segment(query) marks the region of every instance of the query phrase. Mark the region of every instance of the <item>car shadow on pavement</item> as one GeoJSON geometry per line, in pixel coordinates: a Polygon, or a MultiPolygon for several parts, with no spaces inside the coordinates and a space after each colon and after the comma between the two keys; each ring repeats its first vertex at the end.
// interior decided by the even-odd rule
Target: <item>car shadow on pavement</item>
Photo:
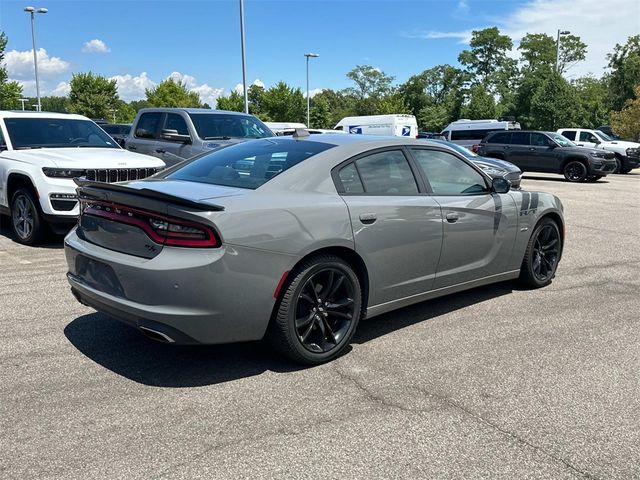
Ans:
{"type": "MultiPolygon", "coordinates": [[[[562,176],[555,177],[545,176],[538,176],[527,174],[523,174],[522,179],[525,180],[538,180],[556,182],[560,182],[568,184],[572,184],[562,176]]],[[[586,181],[582,183],[595,184],[604,184],[610,182],[604,178],[598,180],[593,182],[588,182],[586,181]]]]}
{"type": "MultiPolygon", "coordinates": [[[[211,346],[179,346],[164,344],[150,340],[134,329],[100,313],[94,313],[80,316],[67,325],[64,331],[66,337],[81,353],[110,371],[136,382],[151,386],[181,388],[218,384],[260,374],[266,371],[289,372],[310,368],[285,361],[263,342],[256,342],[211,346]]],[[[408,307],[361,322],[352,343],[362,344],[390,333],[484,301],[511,293],[515,287],[511,281],[475,289],[408,307]]]]}
{"type": "MultiPolygon", "coordinates": [[[[4,237],[17,245],[21,245],[16,241],[10,225],[11,220],[9,216],[0,215],[0,237],[4,237]]],[[[51,233],[47,237],[44,243],[37,245],[36,248],[54,249],[62,249],[64,236],[51,233]]],[[[28,249],[32,247],[24,247],[28,249]]]]}

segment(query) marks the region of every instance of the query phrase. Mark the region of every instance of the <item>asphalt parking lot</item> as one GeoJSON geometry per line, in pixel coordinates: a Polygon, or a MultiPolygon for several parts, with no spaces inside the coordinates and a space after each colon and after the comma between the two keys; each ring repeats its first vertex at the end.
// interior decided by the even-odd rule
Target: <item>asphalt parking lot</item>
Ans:
{"type": "Polygon", "coordinates": [[[511,282],[485,287],[407,308],[361,323],[350,353],[327,365],[302,369],[283,362],[260,343],[209,347],[174,347],[149,341],[133,330],[78,304],[67,287],[61,240],[39,248],[24,247],[11,240],[5,217],[0,232],[0,479],[48,478],[452,478],[640,478],[640,173],[611,176],[595,184],[569,184],[557,176],[526,175],[523,187],[556,193],[566,206],[567,238],[564,256],[551,287],[526,292],[511,282]]]}

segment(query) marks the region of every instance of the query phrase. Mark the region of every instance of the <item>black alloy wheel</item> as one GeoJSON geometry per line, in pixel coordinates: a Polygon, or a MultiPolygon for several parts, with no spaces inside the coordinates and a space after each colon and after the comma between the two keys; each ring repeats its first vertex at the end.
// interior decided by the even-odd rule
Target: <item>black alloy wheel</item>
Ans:
{"type": "Polygon", "coordinates": [[[581,182],[585,180],[587,176],[587,168],[583,162],[577,161],[570,161],[565,165],[564,170],[564,175],[565,179],[571,182],[581,182]]]}
{"type": "Polygon", "coordinates": [[[544,218],[536,227],[529,241],[523,262],[521,268],[520,280],[530,287],[537,288],[548,285],[552,280],[554,276],[560,259],[562,244],[561,236],[557,223],[549,218],[544,218]]]}
{"type": "Polygon", "coordinates": [[[362,306],[362,295],[359,281],[351,267],[341,258],[331,255],[320,255],[306,261],[290,274],[291,278],[281,299],[276,316],[272,322],[266,337],[284,355],[300,363],[317,364],[328,361],[338,356],[346,348],[354,333],[361,316],[362,306]]]}
{"type": "Polygon", "coordinates": [[[615,160],[616,166],[612,173],[616,174],[619,173],[624,173],[623,170],[623,165],[622,160],[616,153],[615,160]]]}

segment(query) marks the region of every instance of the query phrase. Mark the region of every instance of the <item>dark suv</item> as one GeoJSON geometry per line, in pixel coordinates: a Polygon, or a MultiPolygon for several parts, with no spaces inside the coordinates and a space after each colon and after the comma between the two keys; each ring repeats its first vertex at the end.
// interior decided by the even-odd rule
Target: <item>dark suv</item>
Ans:
{"type": "Polygon", "coordinates": [[[583,147],[579,147],[563,136],[554,132],[517,130],[494,132],[488,135],[482,141],[478,152],[480,155],[505,160],[516,165],[524,172],[539,172],[563,174],[568,181],[579,182],[586,180],[595,181],[614,171],[616,167],[614,154],[610,152],[583,147]]]}

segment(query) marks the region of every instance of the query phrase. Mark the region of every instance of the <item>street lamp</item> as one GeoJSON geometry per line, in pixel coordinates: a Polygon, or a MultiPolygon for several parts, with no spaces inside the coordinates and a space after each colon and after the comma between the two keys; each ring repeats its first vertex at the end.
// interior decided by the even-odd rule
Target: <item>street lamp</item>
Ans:
{"type": "Polygon", "coordinates": [[[560,40],[561,36],[568,35],[572,32],[568,31],[562,31],[559,29],[557,30],[556,51],[556,62],[555,69],[557,73],[559,70],[559,64],[560,44],[560,40]]]}
{"type": "Polygon", "coordinates": [[[248,102],[248,93],[246,77],[246,66],[245,43],[244,20],[244,1],[240,0],[240,17],[241,39],[242,63],[243,88],[244,92],[244,112],[248,114],[249,113],[248,102]]]}
{"type": "Polygon", "coordinates": [[[305,53],[304,55],[306,58],[306,80],[307,102],[307,128],[310,128],[310,108],[309,87],[309,58],[315,58],[319,57],[319,54],[313,53],[305,53]]]}
{"type": "Polygon", "coordinates": [[[37,9],[31,6],[27,7],[23,10],[31,15],[31,22],[32,38],[34,59],[35,77],[36,84],[37,102],[37,110],[41,112],[41,102],[39,84],[38,73],[37,56],[35,36],[35,13],[39,13],[44,14],[48,12],[48,8],[39,8],[37,9]]]}

